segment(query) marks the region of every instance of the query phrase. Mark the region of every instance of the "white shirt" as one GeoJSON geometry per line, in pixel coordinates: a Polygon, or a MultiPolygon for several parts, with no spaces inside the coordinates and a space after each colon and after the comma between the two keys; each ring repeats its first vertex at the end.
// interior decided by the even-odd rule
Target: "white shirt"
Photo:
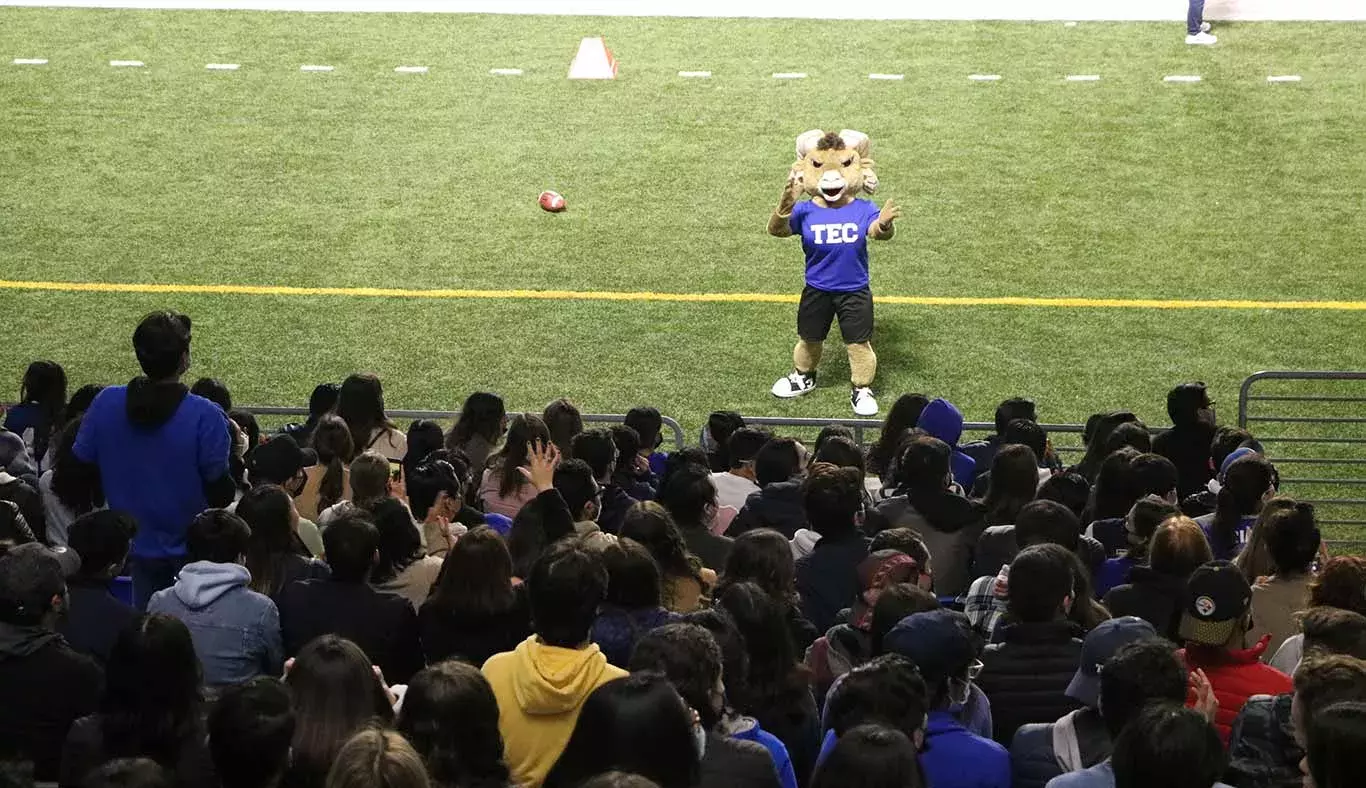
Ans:
{"type": "Polygon", "coordinates": [[[710,477],[717,492],[717,503],[719,507],[731,506],[738,511],[743,507],[750,493],[758,492],[760,488],[756,483],[744,477],[728,472],[712,473],[710,477]]]}

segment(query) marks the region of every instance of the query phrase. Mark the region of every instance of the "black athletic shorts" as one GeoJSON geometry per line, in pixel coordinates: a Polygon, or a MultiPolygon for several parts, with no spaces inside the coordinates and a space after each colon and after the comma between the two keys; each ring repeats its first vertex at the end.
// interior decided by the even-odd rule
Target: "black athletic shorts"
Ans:
{"type": "Polygon", "coordinates": [[[846,344],[859,344],[871,341],[874,321],[873,301],[870,289],[847,292],[833,292],[805,286],[799,303],[797,325],[799,337],[806,342],[823,342],[827,336],[833,319],[838,317],[840,331],[846,344]]]}

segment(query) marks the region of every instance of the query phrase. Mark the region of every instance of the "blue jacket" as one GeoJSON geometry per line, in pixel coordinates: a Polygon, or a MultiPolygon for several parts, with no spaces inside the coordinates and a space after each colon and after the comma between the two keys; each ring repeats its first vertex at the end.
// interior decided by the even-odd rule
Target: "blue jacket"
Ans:
{"type": "Polygon", "coordinates": [[[951,458],[951,468],[954,479],[963,489],[965,493],[971,490],[975,479],[977,466],[973,458],[961,451],[958,444],[963,431],[964,419],[961,412],[952,404],[941,398],[936,398],[925,407],[920,416],[916,426],[936,438],[948,444],[952,451],[951,458]]]}
{"type": "Polygon", "coordinates": [[[225,413],[211,401],[189,393],[180,384],[152,384],[140,378],[125,386],[108,387],[97,396],[85,415],[73,450],[79,460],[98,465],[109,508],[130,512],[139,523],[130,553],[143,558],[183,557],[185,533],[192,519],[209,506],[204,486],[227,475],[231,436],[225,413]]]}
{"type": "Polygon", "coordinates": [[[780,739],[766,731],[754,720],[748,717],[739,716],[728,719],[722,723],[727,734],[732,738],[755,742],[765,747],[773,759],[781,788],[797,788],[795,773],[787,748],[780,739]]]}
{"type": "Polygon", "coordinates": [[[188,564],[178,573],[175,585],[153,594],[147,610],[151,613],[164,613],[181,620],[190,630],[196,653],[202,665],[205,684],[211,686],[239,684],[259,675],[278,675],[284,660],[279,616],[275,603],[268,597],[247,588],[252,575],[241,565],[200,561],[188,564]]]}
{"type": "Polygon", "coordinates": [[[1005,748],[992,740],[973,734],[961,725],[949,710],[930,711],[925,751],[919,757],[928,785],[934,788],[1011,788],[1011,767],[1009,754],[1005,748]]]}
{"type": "Polygon", "coordinates": [[[677,620],[677,615],[661,607],[629,611],[612,605],[604,605],[591,628],[590,639],[599,646],[609,663],[625,669],[636,644],[642,636],[655,629],[677,620]]]}

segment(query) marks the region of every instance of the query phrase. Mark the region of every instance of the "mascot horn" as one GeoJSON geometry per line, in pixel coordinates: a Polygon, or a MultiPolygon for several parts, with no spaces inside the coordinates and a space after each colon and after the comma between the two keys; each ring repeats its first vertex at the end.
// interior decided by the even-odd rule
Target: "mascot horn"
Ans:
{"type": "Polygon", "coordinates": [[[797,314],[798,341],[793,354],[794,371],[775,382],[771,393],[782,398],[798,397],[814,389],[823,343],[834,320],[838,319],[851,369],[851,403],[857,416],[875,416],[879,409],[871,388],[878,362],[871,344],[874,319],[869,273],[867,239],[885,240],[894,236],[893,222],[901,213],[890,199],[881,210],[871,201],[857,197],[860,193],[873,194],[878,184],[869,155],[870,139],[863,133],[847,129],[838,133],[811,130],[796,138],[797,161],[793,165],[779,203],[768,223],[769,234],[780,237],[800,235],[806,260],[805,283],[797,314]]]}

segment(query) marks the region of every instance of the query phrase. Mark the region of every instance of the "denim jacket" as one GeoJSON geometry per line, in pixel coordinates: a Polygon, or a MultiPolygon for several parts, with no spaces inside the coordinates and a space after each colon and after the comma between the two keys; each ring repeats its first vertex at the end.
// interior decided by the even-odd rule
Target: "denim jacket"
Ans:
{"type": "Polygon", "coordinates": [[[241,683],[259,675],[278,674],[283,664],[283,650],[278,609],[270,598],[247,588],[252,576],[242,565],[200,561],[188,564],[180,571],[174,585],[153,595],[147,611],[170,615],[182,621],[190,631],[196,652],[202,664],[205,684],[212,687],[241,683]]]}

